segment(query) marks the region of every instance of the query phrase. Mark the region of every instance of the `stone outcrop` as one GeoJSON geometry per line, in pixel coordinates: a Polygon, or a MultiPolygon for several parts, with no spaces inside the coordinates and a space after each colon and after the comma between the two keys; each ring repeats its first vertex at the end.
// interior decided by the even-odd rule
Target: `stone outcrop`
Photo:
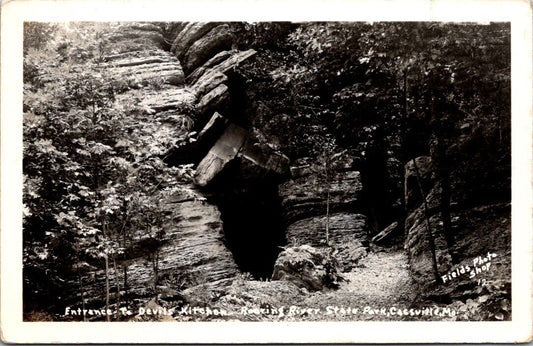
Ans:
{"type": "Polygon", "coordinates": [[[183,66],[185,71],[191,72],[209,59],[217,53],[230,48],[233,42],[233,36],[227,24],[223,24],[213,28],[205,35],[196,41],[191,45],[182,59],[183,66]]]}
{"type": "Polygon", "coordinates": [[[415,159],[420,179],[420,186],[414,165],[412,160],[405,165],[405,192],[407,215],[405,222],[405,230],[406,234],[405,245],[408,255],[411,272],[415,281],[423,288],[435,282],[431,249],[431,242],[435,242],[435,250],[438,268],[440,272],[445,272],[451,268],[451,260],[442,229],[442,224],[440,216],[440,206],[439,201],[440,185],[433,179],[431,157],[423,156],[415,159]],[[427,212],[420,191],[421,185],[427,204],[427,212]]]}
{"type": "Polygon", "coordinates": [[[162,29],[159,25],[147,22],[140,22],[136,23],[126,23],[112,24],[109,31],[103,35],[104,40],[106,41],[109,47],[105,60],[113,60],[117,55],[127,53],[133,53],[142,51],[148,48],[154,48],[163,50],[165,44],[165,40],[162,29]]]}
{"type": "Polygon", "coordinates": [[[327,201],[328,189],[330,197],[330,212],[342,212],[340,211],[352,212],[356,210],[361,197],[362,187],[360,173],[357,171],[348,171],[346,172],[341,172],[336,179],[332,179],[328,187],[317,173],[297,177],[284,183],[279,186],[279,193],[281,198],[286,220],[289,224],[301,219],[313,216],[319,216],[325,214],[327,201]]]}
{"type": "Polygon", "coordinates": [[[171,52],[174,53],[177,58],[181,60],[187,52],[190,46],[194,44],[198,40],[219,24],[220,23],[214,22],[193,22],[191,23],[187,23],[183,25],[181,30],[176,30],[177,33],[173,41],[171,48],[171,52]]]}
{"type": "Polygon", "coordinates": [[[307,245],[303,245],[298,247],[290,247],[281,252],[276,261],[272,277],[273,280],[280,280],[292,282],[297,286],[301,288],[305,288],[310,291],[314,291],[321,290],[325,288],[334,288],[338,287],[338,282],[342,280],[342,276],[338,275],[338,266],[335,259],[331,254],[329,249],[320,249],[307,245]]]}
{"type": "MultiPolygon", "coordinates": [[[[154,296],[152,291],[154,276],[153,258],[157,253],[158,263],[158,285],[169,287],[184,287],[193,288],[197,286],[212,290],[223,290],[230,285],[239,272],[231,253],[224,244],[223,224],[217,207],[206,202],[204,198],[189,186],[166,200],[164,204],[163,212],[169,215],[172,225],[166,229],[162,239],[151,238],[147,235],[145,230],[138,232],[133,241],[126,250],[125,259],[118,257],[117,264],[118,271],[110,270],[110,278],[117,278],[120,285],[121,296],[128,295],[130,299],[141,299],[154,296]],[[127,288],[123,286],[125,272],[121,268],[127,263],[127,288]]],[[[103,268],[92,273],[92,280],[86,279],[85,294],[87,304],[98,303],[104,300],[105,274],[103,268]]],[[[116,300],[116,280],[110,280],[112,301],[116,300]]],[[[76,283],[72,287],[79,287],[76,283]]]]}
{"type": "MultiPolygon", "coordinates": [[[[122,299],[138,300],[143,306],[154,295],[154,262],[157,258],[157,292],[170,288],[179,289],[198,287],[223,290],[230,285],[239,272],[232,254],[226,247],[220,211],[215,205],[208,203],[205,197],[191,186],[180,186],[180,192],[162,200],[162,212],[167,215],[164,235],[156,236],[148,229],[140,229],[128,240],[125,253],[116,257],[117,271],[110,263],[110,300],[116,302],[117,280],[122,299]],[[126,276],[127,287],[123,287],[126,276]]],[[[112,26],[106,36],[110,48],[102,63],[112,78],[123,81],[126,86],[116,97],[118,103],[132,105],[148,117],[152,117],[161,127],[168,127],[179,136],[189,134],[196,119],[194,115],[199,89],[203,96],[216,88],[214,80],[204,80],[201,88],[196,89],[186,86],[181,62],[176,56],[164,50],[165,43],[161,29],[158,25],[147,23],[126,23],[112,26]]],[[[87,306],[101,306],[105,296],[105,274],[102,263],[93,263],[92,267],[84,271],[84,295],[87,306]]],[[[216,117],[199,136],[203,142],[213,144],[228,126],[226,118],[216,117]]],[[[76,298],[75,305],[80,301],[79,284],[76,277],[72,285],[74,291],[69,295],[76,298]]],[[[176,33],[181,28],[175,28],[176,33]]]]}
{"type": "Polygon", "coordinates": [[[357,263],[359,259],[367,254],[368,248],[368,231],[367,218],[356,211],[360,210],[360,201],[362,190],[360,172],[350,170],[350,162],[338,165],[348,170],[340,170],[329,182],[325,181],[322,172],[323,168],[315,164],[301,164],[290,168],[292,179],[279,185],[279,190],[286,227],[286,239],[289,246],[298,246],[306,244],[317,247],[326,246],[326,224],[328,220],[329,236],[329,244],[334,250],[333,254],[343,271],[349,271],[357,263]],[[326,214],[329,194],[329,220],[326,214]]]}

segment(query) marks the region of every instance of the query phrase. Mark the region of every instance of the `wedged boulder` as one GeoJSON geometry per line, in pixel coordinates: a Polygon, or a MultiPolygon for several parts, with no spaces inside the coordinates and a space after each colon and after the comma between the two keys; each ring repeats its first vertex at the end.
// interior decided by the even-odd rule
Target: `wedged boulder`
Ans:
{"type": "Polygon", "coordinates": [[[256,50],[251,49],[244,51],[239,51],[235,50],[229,51],[223,51],[217,54],[201,66],[195,69],[192,73],[187,76],[187,83],[193,84],[206,73],[213,71],[217,71],[226,74],[230,74],[232,70],[233,70],[257,54],[256,50]]]}
{"type": "Polygon", "coordinates": [[[195,184],[202,187],[208,184],[231,162],[235,160],[237,171],[242,179],[252,178],[253,179],[263,178],[270,176],[277,178],[287,174],[288,170],[289,159],[284,155],[274,150],[258,145],[253,139],[250,131],[231,123],[196,168],[195,184]]]}
{"type": "Polygon", "coordinates": [[[220,51],[230,48],[233,42],[233,36],[228,24],[223,24],[213,28],[205,35],[193,43],[189,48],[181,60],[185,72],[188,73],[192,71],[220,51]]]}
{"type": "Polygon", "coordinates": [[[339,281],[343,280],[342,276],[338,273],[338,265],[336,260],[332,255],[330,248],[317,248],[307,245],[287,248],[279,254],[275,264],[272,276],[272,280],[280,280],[292,282],[297,286],[301,288],[305,288],[310,291],[317,291],[326,288],[338,288],[339,281]]]}
{"type": "Polygon", "coordinates": [[[187,23],[177,34],[173,41],[171,48],[171,52],[174,53],[177,58],[181,60],[185,55],[190,46],[206,34],[212,29],[220,24],[216,22],[193,22],[191,23],[187,23]]]}
{"type": "Polygon", "coordinates": [[[282,206],[287,224],[309,217],[324,215],[326,211],[327,198],[329,189],[330,201],[330,212],[334,213],[343,211],[350,212],[357,210],[362,190],[362,185],[359,171],[347,171],[340,173],[326,185],[324,181],[317,173],[313,173],[295,178],[284,183],[279,186],[279,194],[282,199],[282,206]]]}
{"type": "MultiPolygon", "coordinates": [[[[417,174],[416,175],[415,165],[411,159],[405,166],[405,176],[404,189],[406,210],[411,210],[417,207],[422,201],[417,174]]],[[[420,183],[425,194],[428,194],[434,183],[432,176],[433,171],[433,167],[430,156],[421,156],[414,159],[420,175],[420,183]]]]}
{"type": "Polygon", "coordinates": [[[228,163],[234,159],[244,143],[248,135],[248,131],[234,124],[230,124],[222,135],[197,167],[194,179],[196,185],[201,186],[205,186],[221,172],[228,163]]]}
{"type": "Polygon", "coordinates": [[[206,114],[210,114],[216,111],[223,111],[228,104],[230,99],[229,88],[224,84],[220,84],[210,91],[201,98],[196,107],[197,111],[197,116],[200,121],[204,118],[206,114]]]}

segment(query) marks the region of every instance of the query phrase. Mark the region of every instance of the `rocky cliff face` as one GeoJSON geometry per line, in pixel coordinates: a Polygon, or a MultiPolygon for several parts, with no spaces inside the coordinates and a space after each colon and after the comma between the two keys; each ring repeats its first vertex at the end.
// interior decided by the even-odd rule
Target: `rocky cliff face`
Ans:
{"type": "MultiPolygon", "coordinates": [[[[510,239],[511,231],[509,219],[510,203],[489,203],[474,205],[461,204],[451,199],[452,218],[453,246],[447,243],[444,236],[440,202],[441,184],[435,179],[434,168],[430,157],[424,156],[416,158],[417,175],[413,161],[408,162],[405,167],[405,196],[407,211],[405,226],[406,237],[404,246],[408,255],[411,274],[417,285],[417,294],[431,300],[440,302],[445,301],[474,299],[488,292],[497,296],[499,302],[505,305],[510,296],[510,288],[507,283],[510,277],[510,239]],[[488,253],[497,253],[490,263],[481,276],[491,284],[486,285],[476,281],[476,275],[480,274],[483,268],[476,259],[487,258],[488,253]],[[436,264],[439,278],[437,286],[433,266],[432,243],[434,243],[436,264]],[[453,264],[451,256],[452,252],[456,258],[453,264]],[[422,191],[425,196],[426,206],[423,202],[422,191]],[[464,271],[468,267],[470,271],[464,271]]],[[[499,303],[490,303],[495,305],[489,309],[500,310],[499,303]]]]}
{"type": "MultiPolygon", "coordinates": [[[[226,26],[219,26],[212,24],[188,24],[174,30],[176,37],[171,53],[165,49],[167,41],[160,26],[149,23],[126,23],[112,26],[104,36],[109,46],[102,66],[111,77],[123,81],[124,89],[117,97],[118,101],[134,102],[145,111],[147,117],[152,117],[178,136],[191,133],[194,127],[205,127],[204,115],[219,110],[223,100],[229,98],[228,87],[222,84],[229,78],[225,74],[236,65],[253,56],[254,52],[219,51],[229,47],[230,39],[226,26]],[[185,72],[194,72],[194,76],[187,80],[185,72]]],[[[169,222],[161,239],[148,238],[141,230],[133,237],[125,255],[117,257],[116,266],[110,262],[111,300],[115,302],[117,287],[123,297],[134,300],[153,296],[154,284],[161,290],[170,287],[179,289],[199,287],[215,290],[228,287],[239,272],[232,254],[226,246],[222,219],[218,207],[207,201],[205,196],[192,185],[183,185],[179,193],[165,198],[161,201],[169,222]],[[157,269],[153,264],[157,260],[157,269]]],[[[89,271],[84,290],[88,306],[101,304],[105,296],[105,270],[89,271]]],[[[71,294],[80,300],[78,289],[71,294]]],[[[72,287],[78,287],[74,281],[72,287]]],[[[215,140],[222,130],[211,141],[215,140]]]]}
{"type": "Polygon", "coordinates": [[[367,251],[368,247],[368,231],[367,218],[360,213],[360,202],[362,187],[360,173],[356,171],[345,171],[338,174],[335,178],[328,182],[323,181],[320,176],[320,168],[310,166],[291,167],[293,177],[279,186],[279,194],[282,200],[281,204],[286,225],[286,238],[288,246],[295,247],[306,244],[316,247],[326,246],[326,224],[328,224],[329,232],[329,242],[336,250],[335,256],[345,271],[350,270],[367,251]],[[329,198],[329,215],[327,215],[328,205],[329,198]]]}

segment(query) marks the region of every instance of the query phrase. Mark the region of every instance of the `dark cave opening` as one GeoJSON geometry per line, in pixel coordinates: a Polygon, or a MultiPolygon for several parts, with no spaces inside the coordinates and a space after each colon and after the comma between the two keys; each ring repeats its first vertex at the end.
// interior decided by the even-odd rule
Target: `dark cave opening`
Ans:
{"type": "Polygon", "coordinates": [[[224,226],[224,232],[226,245],[233,255],[236,263],[241,271],[249,273],[256,279],[266,279],[271,277],[274,265],[281,248],[285,243],[285,234],[282,219],[281,202],[278,195],[277,180],[273,177],[266,174],[262,176],[250,175],[242,169],[240,160],[233,160],[224,170],[209,186],[210,194],[210,200],[218,206],[224,226]]]}
{"type": "Polygon", "coordinates": [[[386,153],[379,148],[374,150],[369,150],[364,161],[356,168],[360,169],[363,188],[362,193],[362,204],[365,208],[364,212],[367,216],[372,230],[372,234],[376,234],[395,221],[400,221],[402,216],[403,208],[401,201],[403,198],[402,174],[398,170],[403,168],[388,166],[386,153]]]}

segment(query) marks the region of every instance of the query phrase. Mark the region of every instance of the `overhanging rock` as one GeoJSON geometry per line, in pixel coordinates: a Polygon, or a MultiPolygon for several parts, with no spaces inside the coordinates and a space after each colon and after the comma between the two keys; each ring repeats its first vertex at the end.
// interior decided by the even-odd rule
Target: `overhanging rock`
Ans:
{"type": "MultiPolygon", "coordinates": [[[[254,142],[252,137],[249,131],[235,124],[229,124],[213,146],[199,164],[196,170],[195,179],[195,185],[203,187],[207,185],[218,175],[219,175],[230,162],[237,160],[239,168],[242,172],[246,172],[246,176],[254,178],[260,178],[269,173],[280,176],[284,175],[288,172],[289,166],[289,159],[284,155],[273,150],[268,150],[254,142]]],[[[218,115],[211,119],[219,124],[223,124],[218,115]]]]}

